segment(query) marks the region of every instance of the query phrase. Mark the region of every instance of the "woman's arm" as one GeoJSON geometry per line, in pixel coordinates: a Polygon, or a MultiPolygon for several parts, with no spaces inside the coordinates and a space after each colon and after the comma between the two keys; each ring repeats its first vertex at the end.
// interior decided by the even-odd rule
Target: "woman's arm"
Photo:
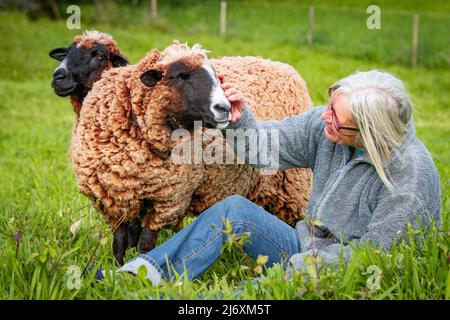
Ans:
{"type": "Polygon", "coordinates": [[[228,144],[232,146],[239,159],[248,164],[267,169],[286,169],[300,167],[314,168],[316,152],[323,130],[323,121],[319,118],[324,108],[316,108],[302,114],[288,117],[280,121],[275,120],[267,121],[260,121],[256,119],[250,110],[245,104],[245,99],[239,91],[228,84],[224,83],[222,86],[228,99],[232,105],[232,122],[223,132],[227,139],[228,144]]]}

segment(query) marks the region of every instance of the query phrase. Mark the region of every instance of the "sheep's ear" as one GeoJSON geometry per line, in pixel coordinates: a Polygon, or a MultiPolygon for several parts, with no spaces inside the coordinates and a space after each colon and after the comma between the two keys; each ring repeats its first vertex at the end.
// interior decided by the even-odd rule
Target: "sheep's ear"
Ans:
{"type": "Polygon", "coordinates": [[[121,54],[112,52],[109,58],[114,68],[115,67],[120,67],[128,65],[129,63],[126,58],[121,55],[121,54]]]}
{"type": "Polygon", "coordinates": [[[163,76],[163,72],[159,70],[155,69],[152,69],[145,72],[140,76],[140,80],[141,80],[143,84],[149,87],[153,87],[161,80],[163,76]]]}
{"type": "Polygon", "coordinates": [[[52,58],[57,59],[55,60],[61,61],[66,57],[67,53],[67,48],[55,48],[49,52],[49,56],[52,58]]]}

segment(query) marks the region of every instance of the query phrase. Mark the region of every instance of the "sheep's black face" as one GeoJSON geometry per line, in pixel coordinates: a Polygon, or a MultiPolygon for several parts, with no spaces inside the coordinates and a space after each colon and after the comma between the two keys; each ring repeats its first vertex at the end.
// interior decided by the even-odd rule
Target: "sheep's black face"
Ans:
{"type": "Polygon", "coordinates": [[[231,118],[231,106],[225,96],[218,79],[212,67],[205,64],[198,68],[193,69],[186,63],[182,61],[178,61],[168,65],[167,74],[163,75],[160,71],[152,69],[146,72],[141,76],[141,81],[148,86],[155,86],[159,80],[164,78],[170,86],[176,89],[182,101],[182,107],[178,109],[174,115],[178,123],[182,125],[186,128],[192,128],[194,125],[194,121],[201,121],[203,126],[211,128],[215,128],[222,129],[227,127],[231,118]]]}
{"type": "Polygon", "coordinates": [[[109,61],[114,66],[119,66],[126,65],[127,61],[122,57],[114,53],[110,55],[106,46],[102,44],[97,44],[88,49],[83,46],[79,46],[73,44],[67,48],[58,48],[53,50],[49,53],[50,57],[62,62],[53,72],[53,79],[51,84],[54,89],[56,94],[63,97],[68,95],[84,98],[92,87],[93,83],[100,79],[101,73],[108,65],[109,61]]]}

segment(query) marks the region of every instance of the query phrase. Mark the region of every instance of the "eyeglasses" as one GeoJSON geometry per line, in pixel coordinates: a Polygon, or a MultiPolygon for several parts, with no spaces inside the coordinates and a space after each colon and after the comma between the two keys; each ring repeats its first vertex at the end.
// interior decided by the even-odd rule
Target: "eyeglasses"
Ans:
{"type": "MultiPolygon", "coordinates": [[[[332,113],[332,122],[334,126],[337,131],[344,130],[346,130],[358,132],[361,131],[357,128],[341,126],[339,121],[335,110],[330,101],[329,103],[329,107],[332,113]]],[[[328,89],[328,95],[329,101],[331,100],[331,96],[332,92],[337,88],[334,87],[332,87],[328,89]]]]}

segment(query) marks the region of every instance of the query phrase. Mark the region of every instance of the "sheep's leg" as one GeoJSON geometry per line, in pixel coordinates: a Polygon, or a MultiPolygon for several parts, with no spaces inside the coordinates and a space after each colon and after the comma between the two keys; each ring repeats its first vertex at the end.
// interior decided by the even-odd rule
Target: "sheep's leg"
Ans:
{"type": "Polygon", "coordinates": [[[123,223],[118,227],[114,233],[113,249],[113,253],[115,257],[115,258],[119,265],[123,265],[124,263],[124,258],[126,250],[128,246],[128,230],[129,224],[130,223],[127,222],[123,223]]]}
{"type": "Polygon", "coordinates": [[[136,219],[131,220],[128,227],[128,247],[137,247],[140,236],[142,232],[141,222],[139,218],[134,218],[136,219]]]}
{"type": "Polygon", "coordinates": [[[144,228],[139,238],[138,247],[139,252],[141,253],[145,253],[149,251],[155,247],[156,245],[157,235],[157,231],[154,231],[147,228],[144,228]]]}

